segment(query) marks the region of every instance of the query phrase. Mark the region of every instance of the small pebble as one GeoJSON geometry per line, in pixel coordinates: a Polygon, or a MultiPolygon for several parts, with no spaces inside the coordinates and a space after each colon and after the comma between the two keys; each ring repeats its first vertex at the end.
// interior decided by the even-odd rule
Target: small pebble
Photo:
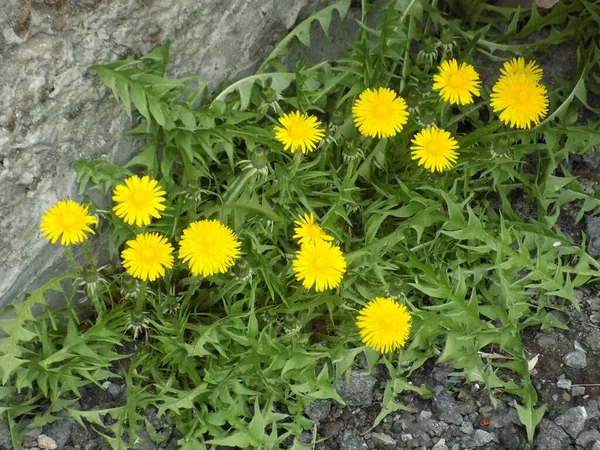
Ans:
{"type": "Polygon", "coordinates": [[[564,379],[559,379],[556,384],[558,388],[562,389],[567,390],[571,389],[572,383],[570,379],[562,378],[564,379]]]}
{"type": "Polygon", "coordinates": [[[397,441],[390,436],[386,434],[382,433],[374,433],[376,432],[370,434],[375,442],[385,446],[395,446],[397,441]]]}
{"type": "Polygon", "coordinates": [[[117,384],[113,383],[112,382],[108,388],[108,393],[114,398],[119,397],[121,394],[121,387],[117,384]]]}
{"type": "Polygon", "coordinates": [[[53,450],[57,448],[57,444],[56,444],[55,440],[50,437],[43,434],[40,434],[37,439],[38,445],[40,449],[46,449],[53,450]]]}
{"type": "Polygon", "coordinates": [[[432,448],[432,450],[449,450],[447,445],[445,443],[445,439],[440,439],[432,448]]]}
{"type": "Polygon", "coordinates": [[[563,393],[562,398],[563,401],[565,402],[569,402],[571,400],[571,396],[567,393],[563,393]]]}
{"type": "Polygon", "coordinates": [[[568,366],[577,369],[582,369],[587,367],[586,353],[581,351],[575,351],[569,353],[563,357],[563,362],[568,366]]]}
{"type": "Polygon", "coordinates": [[[591,448],[591,450],[600,450],[600,441],[595,441],[591,448]]]}
{"type": "Polygon", "coordinates": [[[573,386],[571,389],[571,395],[572,397],[583,396],[585,393],[585,387],[583,386],[573,386]]]}
{"type": "Polygon", "coordinates": [[[403,443],[404,442],[408,442],[413,440],[413,436],[411,434],[407,433],[402,433],[400,437],[403,443]]]}
{"type": "Polygon", "coordinates": [[[433,415],[432,412],[425,410],[423,410],[419,415],[417,420],[419,421],[417,422],[423,422],[427,421],[431,419],[433,415]]]}
{"type": "Polygon", "coordinates": [[[460,428],[460,431],[465,434],[470,435],[474,433],[474,429],[473,424],[469,421],[464,420],[460,428]]]}
{"type": "Polygon", "coordinates": [[[576,351],[580,351],[585,353],[586,351],[582,345],[576,340],[574,342],[574,347],[576,351]]]}

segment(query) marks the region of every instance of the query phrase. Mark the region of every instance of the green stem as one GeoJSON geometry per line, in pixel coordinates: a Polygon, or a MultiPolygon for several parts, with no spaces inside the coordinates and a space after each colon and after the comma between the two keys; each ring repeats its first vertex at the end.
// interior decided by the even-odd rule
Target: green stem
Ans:
{"type": "Polygon", "coordinates": [[[189,283],[188,289],[184,298],[181,305],[180,311],[185,312],[187,308],[192,296],[196,291],[200,284],[203,278],[199,276],[194,276],[190,284],[189,283]]]}
{"type": "Polygon", "coordinates": [[[136,298],[135,311],[135,312],[139,313],[143,313],[145,308],[146,300],[146,296],[147,286],[146,282],[141,282],[140,284],[139,282],[139,287],[136,298]]]}
{"type": "Polygon", "coordinates": [[[72,250],[70,246],[65,246],[65,253],[67,260],[68,263],[72,270],[76,272],[76,273],[80,273],[82,269],[80,265],[76,262],[73,256],[72,250]]]}
{"type": "Polygon", "coordinates": [[[84,255],[89,266],[94,269],[96,270],[96,266],[91,255],[87,241],[83,242],[83,247],[84,255]]]}

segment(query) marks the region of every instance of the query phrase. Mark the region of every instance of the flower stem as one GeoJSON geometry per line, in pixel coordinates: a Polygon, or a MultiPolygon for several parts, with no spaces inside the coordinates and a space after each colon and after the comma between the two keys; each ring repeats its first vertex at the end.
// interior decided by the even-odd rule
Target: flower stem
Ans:
{"type": "Polygon", "coordinates": [[[72,250],[70,246],[65,246],[65,253],[67,260],[68,263],[72,270],[76,272],[76,273],[80,273],[82,270],[81,266],[76,262],[73,256],[72,250]]]}
{"type": "Polygon", "coordinates": [[[91,268],[95,270],[96,266],[91,255],[87,241],[83,242],[83,247],[84,255],[88,264],[91,268]]]}

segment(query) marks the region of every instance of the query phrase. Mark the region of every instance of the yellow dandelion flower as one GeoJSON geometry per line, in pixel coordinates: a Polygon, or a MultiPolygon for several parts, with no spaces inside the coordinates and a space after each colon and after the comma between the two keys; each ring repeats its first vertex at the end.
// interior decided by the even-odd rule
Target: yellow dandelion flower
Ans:
{"type": "Polygon", "coordinates": [[[369,302],[360,312],[357,321],[357,325],[360,330],[360,335],[363,343],[368,346],[381,353],[385,353],[393,351],[404,346],[409,336],[412,318],[406,307],[398,303],[391,298],[382,298],[378,297],[369,302]]]}
{"type": "Polygon", "coordinates": [[[380,88],[376,90],[367,89],[361,93],[359,97],[355,102],[352,108],[355,123],[360,133],[366,136],[384,138],[391,137],[399,133],[407,122],[408,118],[407,106],[405,100],[401,97],[397,96],[395,92],[388,88],[380,88]]]}
{"type": "Polygon", "coordinates": [[[538,82],[542,80],[543,73],[543,69],[540,68],[535,61],[530,61],[526,63],[524,57],[518,57],[504,63],[502,68],[500,70],[503,76],[516,75],[522,75],[532,79],[538,82]]]}
{"type": "Polygon", "coordinates": [[[131,276],[146,281],[152,281],[165,275],[165,268],[172,268],[174,259],[172,254],[173,248],[166,238],[157,233],[143,233],[138,235],[132,240],[128,240],[126,244],[129,247],[122,251],[121,255],[126,272],[131,276]]]}
{"type": "Polygon", "coordinates": [[[44,237],[52,243],[55,244],[59,237],[61,238],[61,245],[68,246],[72,244],[76,244],[87,240],[86,232],[94,234],[94,231],[87,225],[97,223],[97,219],[93,216],[88,215],[88,207],[79,204],[72,200],[60,201],[49,209],[45,213],[41,218],[40,228],[44,237]]]}
{"type": "Polygon", "coordinates": [[[442,129],[432,128],[420,130],[411,141],[414,145],[411,148],[412,160],[418,160],[418,166],[424,165],[425,169],[432,171],[432,173],[436,171],[441,172],[445,169],[451,168],[457,160],[458,154],[455,150],[459,148],[457,141],[451,135],[448,131],[442,129]]]}
{"type": "Polygon", "coordinates": [[[324,129],[318,128],[321,124],[315,116],[299,113],[301,112],[297,111],[289,114],[285,114],[280,119],[281,127],[278,126],[274,128],[276,132],[276,139],[284,145],[284,149],[293,152],[300,150],[303,154],[314,151],[317,145],[322,139],[325,133],[324,129]]]}
{"type": "Polygon", "coordinates": [[[300,216],[300,219],[293,222],[299,226],[293,229],[295,233],[293,238],[298,239],[300,245],[311,242],[320,241],[318,240],[332,241],[333,237],[327,235],[324,231],[315,221],[314,215],[311,212],[310,216],[305,213],[304,216],[300,216]]]}
{"type": "Polygon", "coordinates": [[[180,243],[179,258],[189,266],[191,271],[194,275],[210,276],[214,274],[227,272],[240,256],[240,248],[241,244],[231,229],[217,220],[202,220],[191,223],[184,231],[180,243]]]}
{"type": "Polygon", "coordinates": [[[159,211],[163,211],[166,192],[162,190],[157,181],[145,176],[141,178],[136,175],[134,175],[124,180],[125,184],[116,186],[112,199],[117,203],[113,208],[116,215],[130,225],[134,224],[139,227],[143,225],[150,225],[152,216],[157,219],[161,217],[159,211]]]}
{"type": "Polygon", "coordinates": [[[456,59],[450,59],[442,62],[438,68],[439,73],[434,76],[434,80],[433,89],[440,91],[440,96],[443,100],[452,104],[458,104],[465,105],[473,103],[473,96],[480,96],[480,83],[479,74],[475,71],[474,66],[464,63],[459,66],[456,59]]]}
{"type": "Polygon", "coordinates": [[[297,280],[301,280],[304,287],[308,290],[314,285],[317,292],[321,292],[327,289],[338,287],[346,270],[346,261],[339,247],[322,240],[302,244],[301,249],[296,254],[293,264],[293,268],[297,280]]]}
{"type": "Polygon", "coordinates": [[[491,104],[493,111],[499,115],[500,120],[504,123],[513,127],[524,129],[529,129],[533,122],[536,126],[547,115],[549,102],[546,88],[538,82],[535,75],[521,73],[523,74],[501,76],[492,89],[491,100],[491,104]]]}

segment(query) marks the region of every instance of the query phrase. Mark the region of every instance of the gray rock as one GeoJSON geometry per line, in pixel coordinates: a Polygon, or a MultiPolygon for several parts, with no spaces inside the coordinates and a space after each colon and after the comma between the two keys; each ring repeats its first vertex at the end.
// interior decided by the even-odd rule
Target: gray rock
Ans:
{"type": "Polygon", "coordinates": [[[574,351],[569,353],[563,357],[563,362],[568,366],[577,369],[584,369],[587,365],[587,361],[585,352],[579,351],[574,351]]]}
{"type": "Polygon", "coordinates": [[[366,407],[371,405],[373,401],[373,389],[377,381],[374,377],[366,373],[353,371],[350,376],[350,379],[346,382],[345,378],[338,380],[336,384],[336,390],[348,406],[359,406],[366,407]]]}
{"type": "Polygon", "coordinates": [[[512,428],[505,428],[499,431],[499,439],[501,444],[508,450],[516,450],[520,449],[521,444],[521,440],[515,428],[511,427],[512,428]]]}
{"type": "Polygon", "coordinates": [[[23,442],[33,441],[37,440],[38,436],[43,433],[43,428],[41,427],[37,427],[32,429],[31,429],[26,432],[23,437],[23,442]]]}
{"type": "Polygon", "coordinates": [[[547,333],[543,333],[539,335],[538,335],[536,339],[536,341],[539,347],[545,350],[552,350],[556,348],[557,340],[556,336],[553,334],[547,333]]]}
{"type": "Polygon", "coordinates": [[[445,442],[445,439],[440,439],[432,448],[431,450],[449,450],[448,447],[445,442]]]}
{"type": "Polygon", "coordinates": [[[539,426],[536,436],[535,444],[535,448],[539,450],[547,450],[551,449],[556,450],[568,450],[571,440],[568,434],[559,426],[553,422],[547,419],[542,419],[539,426]]]}
{"type": "Polygon", "coordinates": [[[466,420],[464,420],[460,428],[460,431],[465,434],[468,435],[470,435],[474,433],[474,429],[473,425],[470,421],[466,420]]]}
{"type": "Polygon", "coordinates": [[[584,431],[578,435],[576,440],[576,444],[582,447],[588,447],[592,443],[596,441],[600,441],[600,432],[594,429],[592,430],[584,431]]]}
{"type": "Polygon", "coordinates": [[[121,395],[121,386],[115,383],[110,383],[110,384],[107,389],[108,393],[112,396],[110,397],[117,398],[121,395]]]}
{"type": "Polygon", "coordinates": [[[368,448],[367,444],[363,438],[359,436],[357,432],[346,430],[342,436],[340,443],[341,447],[345,450],[367,450],[368,448]]]}
{"type": "Polygon", "coordinates": [[[439,413],[440,419],[449,424],[461,425],[463,421],[463,417],[460,413],[460,408],[455,399],[448,394],[444,389],[436,394],[433,399],[433,408],[439,413]]]}
{"type": "Polygon", "coordinates": [[[134,442],[137,450],[155,450],[156,448],[155,444],[152,441],[148,433],[144,430],[137,431],[137,438],[134,442]]]}
{"type": "Polygon", "coordinates": [[[588,236],[588,246],[587,250],[589,254],[595,258],[600,258],[600,217],[593,217],[591,216],[586,218],[586,232],[588,236]]]}
{"type": "Polygon", "coordinates": [[[579,407],[569,408],[564,414],[562,414],[555,418],[554,422],[566,431],[574,440],[585,427],[585,422],[587,418],[587,413],[584,407],[579,407]]]}
{"type": "Polygon", "coordinates": [[[58,450],[63,450],[71,434],[72,429],[75,422],[66,412],[62,411],[57,415],[61,418],[51,424],[46,430],[45,434],[50,437],[56,442],[58,450]]]}
{"type": "Polygon", "coordinates": [[[405,443],[412,441],[414,439],[412,435],[408,433],[402,433],[400,437],[401,441],[405,443]]]}
{"type": "Polygon", "coordinates": [[[572,383],[570,379],[561,378],[563,379],[559,379],[556,384],[558,388],[566,390],[572,389],[571,388],[572,383]]]}
{"type": "Polygon", "coordinates": [[[597,441],[592,445],[591,450],[600,450],[600,441],[597,441]]]}
{"type": "Polygon", "coordinates": [[[375,443],[378,444],[382,446],[395,446],[397,442],[395,439],[390,436],[386,434],[382,433],[373,432],[371,435],[375,443]]]}
{"type": "Polygon", "coordinates": [[[433,420],[429,420],[423,425],[425,430],[429,436],[434,437],[439,437],[448,429],[449,425],[442,421],[433,420]]]}
{"type": "Polygon", "coordinates": [[[594,420],[600,418],[600,409],[596,400],[592,399],[590,400],[589,400],[586,406],[585,405],[587,415],[589,420],[594,420]]]}
{"type": "Polygon", "coordinates": [[[573,386],[571,389],[571,396],[574,397],[581,396],[585,395],[585,387],[583,386],[573,386]]]}
{"type": "Polygon", "coordinates": [[[40,434],[37,439],[37,442],[40,449],[43,449],[54,450],[58,448],[58,446],[55,440],[50,437],[43,434],[40,434]]]}
{"type": "Polygon", "coordinates": [[[9,427],[6,421],[0,419],[0,450],[13,450],[12,440],[11,440],[9,427]]]}
{"type": "Polygon", "coordinates": [[[494,440],[494,435],[484,430],[478,429],[474,433],[472,437],[472,442],[474,447],[481,447],[488,444],[494,440]]]}
{"type": "Polygon", "coordinates": [[[424,410],[420,412],[417,418],[418,423],[422,423],[428,421],[432,418],[433,414],[430,411],[424,410]]]}
{"type": "Polygon", "coordinates": [[[304,410],[304,412],[309,419],[314,422],[319,422],[327,418],[330,412],[331,408],[331,401],[324,399],[320,399],[313,402],[307,406],[304,410]]]}
{"type": "Polygon", "coordinates": [[[599,352],[600,350],[600,329],[594,328],[589,331],[589,332],[585,339],[585,341],[592,351],[593,352],[599,352]]]}

